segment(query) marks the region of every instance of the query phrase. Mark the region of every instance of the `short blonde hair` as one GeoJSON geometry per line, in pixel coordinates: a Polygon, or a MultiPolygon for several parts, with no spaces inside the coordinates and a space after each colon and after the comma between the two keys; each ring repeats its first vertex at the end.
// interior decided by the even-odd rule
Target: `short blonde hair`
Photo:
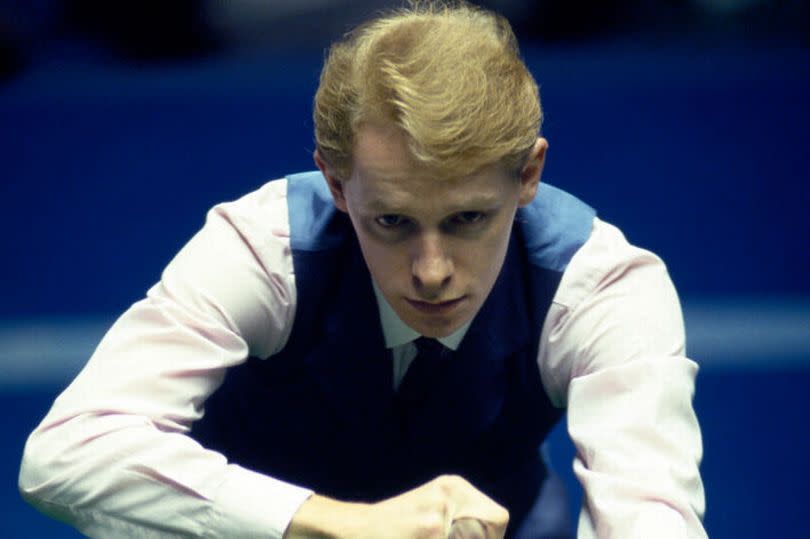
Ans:
{"type": "Polygon", "coordinates": [[[358,27],[332,46],[322,71],[314,106],[315,139],[319,153],[342,179],[349,178],[352,168],[352,153],[357,131],[365,124],[396,125],[405,134],[413,158],[440,176],[466,176],[487,165],[502,164],[512,170],[519,170],[534,145],[540,129],[542,114],[537,84],[521,59],[516,39],[508,22],[499,15],[463,2],[412,2],[409,7],[392,12],[358,27]]]}

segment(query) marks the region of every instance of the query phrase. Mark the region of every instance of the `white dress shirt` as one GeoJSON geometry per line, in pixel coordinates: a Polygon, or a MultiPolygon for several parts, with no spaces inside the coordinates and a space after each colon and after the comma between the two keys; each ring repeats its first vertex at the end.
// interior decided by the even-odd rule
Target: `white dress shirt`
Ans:
{"type": "MultiPolygon", "coordinates": [[[[194,421],[202,417],[205,399],[220,386],[226,370],[252,356],[268,358],[285,346],[295,317],[296,292],[290,244],[285,180],[272,182],[234,202],[214,206],[203,227],[166,267],[159,282],[115,322],[79,375],[60,396],[26,443],[19,479],[22,495],[45,513],[68,522],[91,537],[281,537],[295,512],[312,493],[303,485],[293,485],[227,462],[224,456],[203,447],[186,435],[194,421]]],[[[591,236],[575,255],[564,274],[542,329],[538,364],[545,389],[555,405],[568,408],[568,429],[577,450],[573,468],[585,491],[578,527],[578,538],[706,538],[701,522],[705,500],[698,467],[702,453],[700,429],[691,404],[697,365],[685,357],[685,339],[679,301],[663,262],[653,254],[629,244],[618,229],[596,218],[591,236]]],[[[383,300],[378,301],[386,342],[395,354],[394,381],[398,384],[415,352],[410,341],[416,336],[383,300]]],[[[456,349],[467,327],[445,339],[445,344],[456,349]]]]}

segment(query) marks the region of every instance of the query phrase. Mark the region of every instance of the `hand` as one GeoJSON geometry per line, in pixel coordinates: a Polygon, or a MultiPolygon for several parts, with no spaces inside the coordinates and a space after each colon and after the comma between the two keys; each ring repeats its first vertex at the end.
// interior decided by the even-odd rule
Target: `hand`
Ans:
{"type": "Polygon", "coordinates": [[[313,537],[343,537],[355,539],[502,539],[509,519],[508,512],[459,476],[441,476],[421,486],[397,496],[372,504],[360,504],[341,502],[316,495],[302,505],[294,517],[285,535],[286,539],[313,537]]]}

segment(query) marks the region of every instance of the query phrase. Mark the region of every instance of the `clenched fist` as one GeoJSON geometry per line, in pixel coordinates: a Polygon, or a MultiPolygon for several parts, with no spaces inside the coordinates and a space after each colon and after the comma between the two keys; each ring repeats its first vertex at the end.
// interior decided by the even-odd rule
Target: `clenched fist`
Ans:
{"type": "Polygon", "coordinates": [[[302,505],[294,517],[285,535],[286,539],[325,537],[360,539],[502,539],[509,519],[508,512],[460,476],[441,476],[421,486],[397,496],[372,504],[347,503],[315,495],[302,505]]]}

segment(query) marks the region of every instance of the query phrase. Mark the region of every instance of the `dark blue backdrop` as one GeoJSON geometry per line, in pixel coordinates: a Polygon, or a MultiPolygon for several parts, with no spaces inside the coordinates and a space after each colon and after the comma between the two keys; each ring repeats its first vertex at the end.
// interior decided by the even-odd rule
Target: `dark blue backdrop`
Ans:
{"type": "MultiPolygon", "coordinates": [[[[55,58],[0,87],[0,321],[8,325],[89,315],[114,316],[144,294],[177,249],[201,226],[206,210],[216,202],[235,198],[271,178],[312,167],[311,105],[322,54],[301,52],[295,55],[221,58],[191,64],[132,68],[55,58]]],[[[634,243],[653,249],[665,259],[688,308],[691,300],[709,304],[718,298],[796,301],[805,306],[810,295],[807,146],[810,117],[810,54],[802,50],[686,47],[646,50],[625,44],[597,48],[529,48],[525,57],[541,84],[550,150],[545,179],[580,196],[597,208],[602,217],[620,226],[634,243]]],[[[804,413],[810,405],[810,354],[807,346],[793,353],[747,355],[745,364],[720,343],[704,349],[696,402],[704,430],[706,454],[703,470],[708,500],[707,527],[712,537],[788,537],[797,535],[810,474],[808,430],[804,413]]],[[[11,436],[0,454],[0,536],[74,536],[20,502],[14,486],[22,443],[68,376],[60,374],[46,383],[35,378],[4,384],[0,393],[4,428],[11,436]]],[[[554,457],[558,467],[567,468],[571,450],[560,429],[555,434],[554,457]]],[[[0,349],[0,366],[7,370],[18,358],[0,349]]],[[[742,309],[737,315],[754,319],[759,311],[742,309]]]]}

